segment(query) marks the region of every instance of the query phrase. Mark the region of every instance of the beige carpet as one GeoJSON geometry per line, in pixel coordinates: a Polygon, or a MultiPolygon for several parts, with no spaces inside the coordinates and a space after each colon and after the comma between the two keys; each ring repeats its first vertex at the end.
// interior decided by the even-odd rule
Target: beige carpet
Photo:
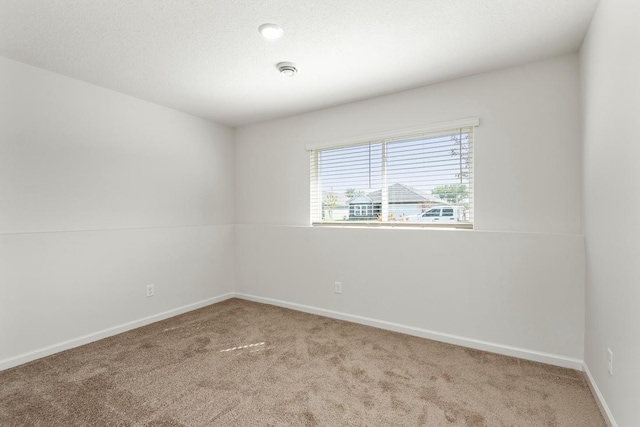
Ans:
{"type": "Polygon", "coordinates": [[[606,426],[581,372],[515,359],[261,304],[234,299],[2,372],[0,372],[0,426],[420,426],[606,426]]]}

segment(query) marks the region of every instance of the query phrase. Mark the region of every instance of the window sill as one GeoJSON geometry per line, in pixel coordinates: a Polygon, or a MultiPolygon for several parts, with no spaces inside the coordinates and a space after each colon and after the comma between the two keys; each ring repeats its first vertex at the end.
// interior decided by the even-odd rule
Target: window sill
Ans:
{"type": "Polygon", "coordinates": [[[473,223],[433,223],[423,224],[411,222],[390,222],[368,221],[323,221],[321,222],[312,222],[311,226],[317,226],[324,227],[328,226],[332,227],[355,228],[396,228],[419,229],[460,229],[473,230],[473,223]]]}

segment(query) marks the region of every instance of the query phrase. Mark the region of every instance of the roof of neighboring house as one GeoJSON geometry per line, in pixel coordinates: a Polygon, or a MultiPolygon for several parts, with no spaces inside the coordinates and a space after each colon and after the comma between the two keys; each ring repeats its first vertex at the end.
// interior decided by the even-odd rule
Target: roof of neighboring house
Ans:
{"type": "Polygon", "coordinates": [[[349,204],[369,204],[373,203],[372,199],[369,197],[365,195],[360,195],[362,196],[357,196],[349,200],[348,201],[349,204]]]}
{"type": "MultiPolygon", "coordinates": [[[[398,183],[391,185],[388,189],[388,195],[389,203],[417,203],[431,201],[423,195],[422,195],[420,191],[411,187],[398,183]]],[[[377,190],[366,195],[370,198],[373,203],[381,203],[382,190],[377,190]]]]}

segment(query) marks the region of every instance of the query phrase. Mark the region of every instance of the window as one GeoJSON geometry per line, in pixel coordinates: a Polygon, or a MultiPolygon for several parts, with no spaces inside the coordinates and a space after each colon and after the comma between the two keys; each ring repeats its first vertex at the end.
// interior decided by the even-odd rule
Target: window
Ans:
{"type": "Polygon", "coordinates": [[[436,226],[443,224],[432,218],[441,216],[454,217],[445,224],[449,227],[473,228],[473,140],[474,128],[480,121],[476,118],[430,126],[386,133],[339,142],[316,144],[307,147],[310,153],[311,201],[311,221],[313,225],[332,224],[351,225],[436,226]]]}

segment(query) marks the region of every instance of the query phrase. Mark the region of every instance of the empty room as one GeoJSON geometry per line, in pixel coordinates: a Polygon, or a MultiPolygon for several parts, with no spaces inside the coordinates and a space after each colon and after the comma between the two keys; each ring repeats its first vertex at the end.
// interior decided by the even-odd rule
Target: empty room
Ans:
{"type": "Polygon", "coordinates": [[[123,0],[0,0],[0,426],[577,426],[640,427],[640,224],[637,121],[640,114],[640,3],[636,0],[325,0],[321,1],[123,0]]]}

